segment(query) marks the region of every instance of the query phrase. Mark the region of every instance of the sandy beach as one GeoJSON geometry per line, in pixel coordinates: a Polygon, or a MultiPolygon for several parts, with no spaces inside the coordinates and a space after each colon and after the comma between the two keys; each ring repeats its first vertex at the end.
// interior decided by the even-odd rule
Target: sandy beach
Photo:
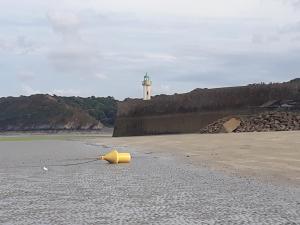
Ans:
{"type": "Polygon", "coordinates": [[[20,135],[0,137],[0,224],[131,224],[274,224],[300,224],[299,201],[300,197],[299,178],[299,132],[204,135],[197,134],[118,138],[113,138],[106,135],[75,135],[71,134],[59,135],[20,135]],[[110,164],[94,159],[113,148],[132,153],[132,162],[128,164],[110,164]]]}
{"type": "Polygon", "coordinates": [[[267,181],[286,182],[293,184],[300,185],[300,131],[293,131],[289,132],[246,133],[216,134],[192,134],[151,136],[131,137],[113,138],[110,137],[93,140],[98,144],[111,147],[125,146],[128,151],[132,149],[146,153],[161,154],[165,154],[179,157],[181,161],[202,167],[205,166],[210,168],[227,172],[232,174],[251,176],[267,181]]]}

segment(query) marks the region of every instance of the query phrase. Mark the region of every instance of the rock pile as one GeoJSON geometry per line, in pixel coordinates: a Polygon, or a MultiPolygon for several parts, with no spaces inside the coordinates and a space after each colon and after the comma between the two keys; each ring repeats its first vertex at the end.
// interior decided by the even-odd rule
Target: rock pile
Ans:
{"type": "MultiPolygon", "coordinates": [[[[240,116],[234,117],[241,120],[240,126],[238,126],[236,130],[232,132],[258,132],[279,131],[283,131],[300,130],[300,112],[289,112],[269,111],[271,112],[266,112],[255,115],[247,116],[240,116]]],[[[226,117],[215,122],[209,125],[200,131],[200,133],[224,133],[225,131],[223,124],[233,117],[226,117]]]]}

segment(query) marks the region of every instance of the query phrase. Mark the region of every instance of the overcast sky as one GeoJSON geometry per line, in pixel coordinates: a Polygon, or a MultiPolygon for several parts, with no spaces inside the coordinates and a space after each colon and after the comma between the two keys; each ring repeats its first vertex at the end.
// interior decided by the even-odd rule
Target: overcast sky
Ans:
{"type": "Polygon", "coordinates": [[[300,76],[300,0],[150,0],[23,0],[0,0],[0,96],[15,96],[42,93],[70,96],[113,96],[120,100],[129,97],[142,97],[141,81],[145,72],[149,73],[153,81],[154,94],[167,94],[187,92],[197,88],[229,86],[260,82],[285,81],[300,76]]]}

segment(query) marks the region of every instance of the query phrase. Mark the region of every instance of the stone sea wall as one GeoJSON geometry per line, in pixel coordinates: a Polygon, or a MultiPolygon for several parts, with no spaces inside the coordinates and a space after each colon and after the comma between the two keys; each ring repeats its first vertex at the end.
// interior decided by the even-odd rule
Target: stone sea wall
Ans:
{"type": "Polygon", "coordinates": [[[246,86],[208,89],[196,89],[191,92],[185,94],[165,95],[154,96],[151,101],[145,101],[138,99],[128,99],[118,103],[118,111],[114,131],[114,136],[125,136],[146,135],[167,134],[190,133],[200,132],[204,128],[218,120],[228,116],[241,115],[247,116],[262,113],[265,111],[291,111],[300,109],[300,80],[296,79],[290,82],[266,84],[254,84],[246,86]]]}

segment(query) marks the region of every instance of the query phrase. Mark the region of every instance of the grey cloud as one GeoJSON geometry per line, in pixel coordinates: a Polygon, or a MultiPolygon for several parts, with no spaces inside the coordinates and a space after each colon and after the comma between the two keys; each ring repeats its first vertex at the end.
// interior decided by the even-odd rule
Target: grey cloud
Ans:
{"type": "MultiPolygon", "coordinates": [[[[75,24],[81,24],[74,28],[73,23],[72,22],[70,28],[65,24],[68,28],[62,30],[53,30],[60,35],[68,34],[68,40],[62,38],[58,44],[48,53],[48,58],[56,70],[62,73],[70,74],[74,74],[85,77],[90,76],[99,77],[99,74],[106,74],[107,77],[110,74],[120,74],[121,69],[122,74],[131,73],[135,70],[140,71],[144,71],[143,67],[155,67],[155,65],[162,62],[167,63],[172,63],[177,59],[171,53],[162,51],[147,51],[147,49],[140,49],[139,45],[147,46],[143,40],[138,43],[130,37],[122,36],[131,31],[130,30],[118,31],[115,34],[116,27],[106,32],[96,30],[96,34],[88,32],[95,32],[95,30],[89,30],[89,24],[86,23],[92,18],[87,19],[81,15],[77,18],[81,18],[81,22],[75,24]],[[100,39],[93,39],[93,35],[98,35],[100,39]],[[83,32],[79,34],[78,30],[83,30],[83,32]],[[113,38],[115,37],[116,39],[115,44],[113,38]]],[[[106,17],[101,18],[105,21],[107,27],[112,21],[106,17]]],[[[123,22],[120,23],[118,28],[122,27],[123,22]]],[[[99,18],[95,17],[94,23],[99,18]]],[[[116,23],[117,19],[112,22],[116,23]]],[[[141,37],[145,37],[143,33],[141,37]]]]}
{"type": "Polygon", "coordinates": [[[200,70],[199,68],[195,68],[185,76],[176,76],[169,81],[180,82],[188,82],[211,85],[219,86],[238,85],[254,82],[266,81],[264,82],[285,81],[300,76],[300,65],[297,63],[300,56],[300,51],[294,51],[294,52],[274,54],[274,53],[255,52],[240,54],[234,54],[230,53],[218,55],[215,54],[211,55],[213,61],[218,62],[222,62],[223,66],[216,69],[200,70]]]}
{"type": "MultiPolygon", "coordinates": [[[[98,13],[91,10],[74,13],[64,11],[48,13],[48,24],[53,31],[46,58],[49,63],[51,72],[55,73],[57,78],[61,77],[66,88],[62,87],[52,88],[58,93],[76,93],[81,81],[86,83],[87,88],[92,86],[98,91],[97,83],[102,84],[101,90],[116,96],[133,96],[140,87],[140,81],[144,73],[148,72],[152,75],[157,91],[161,93],[165,92],[189,90],[198,87],[226,86],[257,81],[263,76],[266,80],[273,76],[279,78],[285,75],[284,70],[277,67],[277,65],[293,67],[287,62],[280,62],[281,59],[272,58],[272,54],[262,57],[260,52],[256,52],[251,49],[256,49],[275,41],[280,42],[275,33],[270,32],[274,27],[269,27],[270,21],[247,18],[237,20],[231,19],[164,17],[138,17],[133,14],[105,13],[98,13]],[[69,88],[70,77],[75,84],[69,88]],[[112,83],[113,79],[119,81],[112,83]],[[137,85],[136,89],[131,86],[137,85]],[[253,45],[253,42],[260,45],[253,45]]],[[[20,39],[19,44],[25,47],[29,46],[29,41],[20,39]]],[[[297,67],[289,69],[288,73],[297,71],[297,67]]]]}
{"type": "Polygon", "coordinates": [[[300,0],[282,0],[285,2],[292,5],[293,7],[297,9],[300,8],[300,0]]]}
{"type": "Polygon", "coordinates": [[[10,44],[5,40],[0,38],[0,50],[5,51],[11,48],[10,44]]]}
{"type": "Polygon", "coordinates": [[[300,42],[300,35],[298,35],[294,37],[291,39],[291,41],[296,42],[300,42]]]}
{"type": "Polygon", "coordinates": [[[296,33],[300,32],[300,21],[298,21],[291,24],[288,24],[282,27],[279,31],[281,33],[296,33]]]}
{"type": "Polygon", "coordinates": [[[84,41],[85,37],[82,38],[80,31],[84,26],[83,26],[81,17],[78,14],[66,11],[57,11],[48,13],[48,18],[51,26],[55,34],[62,38],[52,47],[48,53],[48,58],[51,65],[60,73],[67,75],[75,75],[83,77],[88,76],[94,76],[98,71],[99,60],[100,62],[98,51],[93,45],[94,44],[88,42],[88,40],[84,41]]]}
{"type": "Polygon", "coordinates": [[[95,52],[93,49],[86,46],[73,46],[67,47],[59,46],[61,47],[50,52],[48,57],[51,63],[55,68],[57,70],[62,73],[83,76],[89,76],[95,74],[97,71],[100,63],[100,58],[96,50],[95,52]]]}
{"type": "Polygon", "coordinates": [[[33,81],[36,77],[36,76],[33,72],[27,71],[21,70],[23,71],[21,71],[17,74],[17,78],[22,82],[26,83],[30,81],[33,81]]]}
{"type": "Polygon", "coordinates": [[[23,36],[17,36],[16,38],[12,38],[8,39],[9,38],[4,39],[0,39],[0,50],[11,53],[18,54],[27,54],[35,52],[38,48],[38,46],[35,42],[31,40],[27,37],[22,35],[23,36]]]}
{"type": "Polygon", "coordinates": [[[264,43],[264,37],[260,34],[254,34],[252,37],[252,43],[256,44],[260,44],[264,43]]]}
{"type": "MultiPolygon", "coordinates": [[[[141,86],[140,82],[145,72],[149,72],[153,79],[155,89],[159,92],[187,91],[197,87],[227,86],[262,81],[288,80],[290,76],[296,76],[300,69],[298,65],[300,43],[299,22],[288,24],[292,17],[299,19],[297,14],[300,0],[275,0],[284,3],[283,9],[271,8],[281,6],[269,0],[264,4],[248,1],[253,8],[247,8],[247,19],[239,14],[226,15],[222,18],[205,18],[174,12],[165,6],[169,14],[154,15],[152,11],[148,13],[139,12],[133,13],[128,9],[112,12],[107,9],[91,8],[91,4],[84,1],[77,5],[78,1],[64,1],[59,3],[51,1],[32,0],[23,4],[13,0],[9,8],[2,7],[0,19],[0,62],[3,74],[7,74],[3,83],[9,84],[0,89],[2,94],[16,92],[16,88],[25,82],[24,91],[31,92],[50,90],[57,93],[74,93],[100,95],[109,94],[120,98],[139,95],[141,86]],[[34,74],[26,73],[20,74],[21,70],[34,72],[34,74]],[[287,13],[292,13],[285,19],[283,15],[287,13]],[[292,5],[296,10],[290,10],[292,5]],[[271,7],[268,12],[269,2],[271,7]]],[[[228,8],[234,6],[233,1],[226,3],[228,8]]]]}
{"type": "Polygon", "coordinates": [[[51,25],[54,31],[60,33],[65,34],[77,32],[79,30],[81,21],[78,15],[74,13],[66,11],[53,11],[48,13],[48,18],[51,25]]]}
{"type": "MultiPolygon", "coordinates": [[[[239,49],[238,41],[243,40],[240,34],[248,33],[251,39],[251,26],[261,24],[260,20],[246,18],[242,21],[217,19],[203,19],[180,21],[180,17],[163,21],[158,19],[152,21],[142,20],[128,14],[127,23],[117,17],[117,13],[113,19],[109,15],[95,14],[90,13],[89,18],[82,15],[78,16],[81,22],[74,27],[71,22],[71,29],[66,29],[69,33],[73,32],[78,34],[78,30],[82,31],[79,40],[59,44],[49,55],[50,60],[57,70],[63,73],[76,74],[83,76],[96,76],[103,73],[109,79],[124,77],[130,82],[148,71],[156,77],[158,83],[164,80],[171,82],[187,82],[195,84],[199,83],[211,86],[215,84],[220,85],[238,84],[244,81],[258,80],[263,76],[267,79],[275,71],[278,77],[280,69],[276,68],[278,61],[272,58],[270,52],[270,59],[260,56],[261,52],[251,52],[246,54],[234,53],[233,49],[239,49]],[[93,21],[93,31],[89,27],[89,21],[93,21]],[[206,46],[206,43],[215,43],[211,46],[206,46]],[[96,35],[100,37],[96,40],[92,38],[96,35]]],[[[252,35],[252,42],[263,44],[280,40],[278,36],[266,34],[252,35]]],[[[246,51],[254,46],[249,46],[242,42],[241,46],[246,51]]],[[[120,15],[121,19],[125,15],[120,15]]]]}
{"type": "Polygon", "coordinates": [[[37,94],[41,93],[41,91],[37,89],[35,89],[28,85],[24,84],[23,83],[21,87],[22,93],[22,94],[26,95],[30,95],[37,94]]]}
{"type": "Polygon", "coordinates": [[[28,37],[23,36],[19,36],[17,39],[17,45],[16,45],[23,54],[27,54],[33,52],[38,48],[35,43],[27,38],[28,37]]]}
{"type": "Polygon", "coordinates": [[[295,43],[299,42],[300,30],[300,21],[295,21],[297,22],[287,24],[281,27],[278,31],[278,36],[276,36],[280,39],[281,37],[286,39],[287,40],[295,43]]]}

